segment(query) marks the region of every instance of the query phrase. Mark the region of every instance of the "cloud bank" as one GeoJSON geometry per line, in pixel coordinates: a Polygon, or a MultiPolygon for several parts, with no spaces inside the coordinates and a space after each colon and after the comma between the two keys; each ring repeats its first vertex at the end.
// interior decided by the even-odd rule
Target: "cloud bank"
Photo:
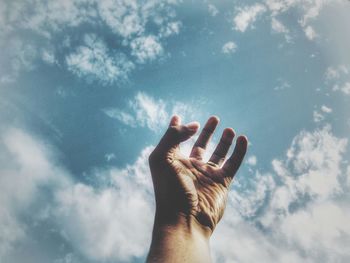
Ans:
{"type": "MultiPolygon", "coordinates": [[[[272,160],[272,171],[263,174],[257,170],[251,179],[240,173],[232,186],[227,210],[213,237],[212,243],[215,259],[219,262],[251,262],[258,258],[262,262],[276,261],[281,262],[317,262],[321,259],[331,262],[346,262],[350,257],[347,248],[349,244],[350,229],[347,223],[350,214],[349,199],[349,168],[344,165],[347,140],[338,138],[333,134],[329,125],[311,132],[303,131],[295,137],[284,158],[272,160]]],[[[28,233],[29,227],[20,215],[25,215],[42,224],[46,221],[52,221],[59,235],[86,259],[106,262],[110,260],[119,261],[126,261],[136,257],[144,257],[147,252],[150,240],[154,210],[153,191],[147,161],[152,146],[145,148],[135,162],[122,168],[115,167],[93,171],[97,184],[93,185],[74,181],[72,176],[55,160],[55,155],[50,146],[18,129],[13,129],[2,134],[1,142],[7,153],[1,157],[1,198],[0,223],[2,231],[0,246],[1,257],[10,257],[16,246],[26,239],[31,239],[28,233]],[[44,188],[49,185],[52,192],[52,198],[47,198],[44,188]],[[32,210],[32,204],[45,201],[45,206],[36,206],[36,210],[32,210]],[[20,196],[16,190],[21,183],[21,191],[20,196]]],[[[256,156],[247,161],[256,168],[256,156]]],[[[67,253],[66,258],[73,257],[73,253],[67,253]]]]}

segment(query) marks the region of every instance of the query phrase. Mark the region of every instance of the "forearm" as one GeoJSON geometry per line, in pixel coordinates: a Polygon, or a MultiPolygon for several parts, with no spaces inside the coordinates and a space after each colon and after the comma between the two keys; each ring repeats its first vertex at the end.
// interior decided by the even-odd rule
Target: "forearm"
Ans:
{"type": "Polygon", "coordinates": [[[151,247],[147,259],[147,263],[155,263],[162,262],[166,263],[170,262],[174,263],[181,262],[200,262],[207,263],[211,262],[209,246],[209,236],[204,233],[195,223],[188,219],[181,217],[175,223],[169,224],[160,223],[156,218],[154,225],[151,247]]]}

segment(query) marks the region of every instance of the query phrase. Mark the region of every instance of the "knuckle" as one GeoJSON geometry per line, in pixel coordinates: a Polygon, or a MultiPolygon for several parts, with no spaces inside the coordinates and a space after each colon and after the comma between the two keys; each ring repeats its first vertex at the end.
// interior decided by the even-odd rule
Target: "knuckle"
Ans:
{"type": "Polygon", "coordinates": [[[175,126],[170,126],[168,129],[167,133],[172,136],[176,136],[179,132],[180,131],[179,127],[175,126]]]}

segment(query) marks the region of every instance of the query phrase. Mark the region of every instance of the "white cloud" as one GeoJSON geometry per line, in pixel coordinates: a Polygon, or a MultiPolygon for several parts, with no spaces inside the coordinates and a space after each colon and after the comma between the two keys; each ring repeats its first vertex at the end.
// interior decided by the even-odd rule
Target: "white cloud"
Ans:
{"type": "Polygon", "coordinates": [[[173,8],[177,3],[177,1],[165,1],[154,0],[140,1],[134,0],[130,1],[120,0],[102,0],[98,1],[94,0],[75,0],[55,2],[37,1],[28,0],[19,2],[4,3],[0,11],[8,13],[8,16],[2,16],[2,20],[0,20],[0,25],[10,31],[17,27],[34,30],[36,32],[49,38],[59,31],[67,27],[76,27],[83,24],[88,25],[99,23],[103,23],[111,29],[114,34],[126,39],[130,39],[140,35],[147,31],[146,27],[147,23],[154,22],[159,26],[159,30],[168,23],[176,21],[173,8]],[[26,11],[33,10],[30,12],[26,11]]]}
{"type": "Polygon", "coordinates": [[[110,53],[105,43],[94,35],[85,35],[84,40],[84,44],[76,49],[77,50],[66,57],[66,63],[69,70],[78,76],[86,78],[90,81],[96,80],[103,84],[111,84],[119,80],[126,79],[128,74],[134,67],[133,63],[126,58],[124,54],[120,53],[110,53]]]}
{"type": "Polygon", "coordinates": [[[314,40],[318,35],[313,26],[312,27],[312,22],[316,20],[319,16],[322,10],[328,5],[338,3],[341,1],[335,0],[326,1],[322,0],[318,0],[302,1],[292,0],[294,1],[289,1],[294,5],[300,10],[302,11],[302,16],[299,20],[299,22],[303,29],[306,37],[310,40],[314,40]]]}
{"type": "Polygon", "coordinates": [[[314,110],[313,113],[313,120],[316,124],[317,123],[324,121],[326,119],[326,115],[332,113],[333,110],[330,108],[324,105],[322,105],[319,110],[314,110]]]}
{"type": "Polygon", "coordinates": [[[291,38],[289,30],[282,22],[278,20],[274,17],[272,17],[271,22],[271,27],[274,32],[278,33],[283,34],[287,42],[290,42],[291,40],[291,38]]]}
{"type": "Polygon", "coordinates": [[[180,22],[175,20],[175,11],[171,8],[178,3],[175,1],[165,1],[155,0],[141,1],[109,0],[104,0],[102,1],[97,1],[100,16],[115,33],[125,38],[130,40],[141,35],[144,35],[147,30],[147,23],[153,23],[159,27],[158,29],[162,37],[167,37],[171,35],[179,33],[180,22]]]}
{"type": "Polygon", "coordinates": [[[333,111],[332,108],[328,107],[324,105],[322,105],[321,108],[322,111],[326,113],[331,113],[333,111]]]}
{"type": "Polygon", "coordinates": [[[231,200],[235,210],[239,213],[239,220],[243,220],[255,217],[259,210],[264,204],[266,197],[269,193],[275,189],[276,183],[273,178],[271,174],[261,174],[258,170],[254,177],[255,182],[251,187],[247,187],[239,182],[240,180],[236,181],[236,191],[231,190],[229,194],[231,200]]]}
{"type": "Polygon", "coordinates": [[[132,41],[130,45],[132,50],[131,54],[136,57],[138,62],[143,63],[154,60],[159,56],[163,54],[163,48],[159,41],[155,36],[150,35],[148,36],[144,36],[136,38],[132,41]]]}
{"type": "Polygon", "coordinates": [[[312,21],[316,19],[319,15],[322,9],[327,5],[339,2],[338,0],[332,0],[328,1],[320,0],[311,0],[307,1],[295,0],[265,0],[266,5],[274,16],[282,14],[286,12],[292,8],[297,8],[302,16],[300,20],[300,24],[305,27],[312,21]]]}
{"type": "Polygon", "coordinates": [[[43,50],[41,56],[42,54],[42,60],[47,63],[50,64],[52,64],[57,63],[54,52],[51,50],[43,50]]]}
{"type": "Polygon", "coordinates": [[[47,39],[50,38],[64,27],[74,27],[84,23],[92,23],[97,17],[96,9],[92,1],[82,0],[61,1],[57,2],[35,1],[29,0],[27,1],[19,1],[3,2],[8,13],[6,17],[6,23],[8,24],[7,31],[2,33],[12,33],[12,31],[18,29],[31,30],[44,37],[47,39]]]}
{"type": "Polygon", "coordinates": [[[23,211],[29,209],[33,202],[38,199],[38,193],[41,186],[54,183],[57,184],[64,184],[64,179],[56,176],[62,172],[61,170],[50,162],[46,153],[46,146],[38,142],[33,138],[20,130],[12,128],[7,130],[0,135],[0,143],[2,150],[0,153],[0,198],[1,205],[0,210],[0,259],[12,250],[14,245],[20,240],[26,237],[26,230],[27,226],[22,221],[20,215],[23,215],[23,211]]]}
{"type": "Polygon", "coordinates": [[[285,80],[281,78],[280,78],[278,79],[277,80],[277,86],[274,87],[274,90],[277,91],[285,90],[286,89],[291,88],[291,87],[290,83],[285,80]]]}
{"type": "Polygon", "coordinates": [[[136,94],[134,99],[129,101],[130,114],[124,110],[116,109],[105,109],[104,112],[110,117],[117,119],[122,122],[126,125],[133,127],[137,127],[138,126],[143,127],[147,127],[151,130],[156,131],[165,126],[168,121],[168,115],[165,103],[161,100],[156,101],[153,98],[142,92],[136,94]]]}
{"type": "Polygon", "coordinates": [[[171,22],[162,27],[159,34],[160,38],[167,37],[172,35],[176,35],[180,33],[180,29],[182,24],[178,21],[174,22],[171,22]]]}
{"type": "Polygon", "coordinates": [[[339,90],[345,94],[346,95],[350,95],[350,82],[347,82],[342,85],[336,84],[333,87],[333,91],[337,91],[339,90]]]}
{"type": "Polygon", "coordinates": [[[246,162],[249,166],[256,166],[257,162],[257,157],[254,155],[250,156],[249,156],[246,162]]]}
{"type": "Polygon", "coordinates": [[[171,112],[171,115],[176,115],[174,114],[181,116],[183,122],[190,122],[197,118],[198,118],[199,113],[199,110],[195,110],[195,106],[191,106],[198,104],[195,102],[188,104],[178,101],[174,101],[171,106],[173,108],[168,112],[171,112]]]}
{"type": "Polygon", "coordinates": [[[311,21],[318,17],[321,11],[324,7],[325,6],[330,3],[334,3],[338,1],[336,0],[327,1],[321,0],[313,0],[311,1],[300,1],[302,5],[301,6],[302,10],[303,8],[304,14],[301,23],[304,27],[310,21],[311,21]]]}
{"type": "Polygon", "coordinates": [[[290,215],[281,223],[281,230],[286,236],[291,238],[297,243],[299,247],[306,251],[310,251],[316,248],[323,248],[323,251],[316,251],[321,254],[326,254],[327,262],[344,262],[345,258],[349,259],[350,254],[347,250],[347,245],[346,238],[348,238],[350,233],[350,228],[347,219],[350,215],[349,207],[342,207],[342,205],[331,202],[324,202],[320,203],[316,202],[302,211],[290,215]]]}
{"type": "Polygon", "coordinates": [[[344,94],[349,95],[350,95],[350,82],[346,82],[343,87],[340,88],[340,89],[344,94]]]}
{"type": "Polygon", "coordinates": [[[153,131],[157,132],[163,129],[168,123],[169,119],[172,115],[177,114],[181,116],[184,121],[188,120],[192,120],[195,116],[195,111],[193,107],[187,104],[180,102],[166,102],[161,99],[157,100],[146,94],[142,92],[138,92],[132,100],[129,100],[129,110],[124,110],[117,108],[103,109],[104,113],[108,116],[116,119],[120,121],[126,125],[133,127],[146,127],[153,131]]]}
{"type": "MultiPolygon", "coordinates": [[[[11,258],[11,253],[16,253],[16,246],[26,239],[32,238],[27,232],[32,230],[34,224],[47,220],[58,229],[57,235],[61,235],[76,251],[87,259],[101,261],[105,260],[126,261],[134,257],[143,256],[147,252],[150,242],[154,212],[152,183],[148,167],[148,156],[153,147],[146,147],[134,164],[128,165],[122,169],[113,168],[109,170],[95,170],[96,178],[103,178],[109,182],[104,186],[96,187],[73,181],[69,173],[55,164],[55,158],[50,147],[20,130],[12,129],[2,134],[0,143],[4,150],[1,154],[0,183],[0,198],[1,202],[0,215],[0,258],[11,258]],[[48,197],[45,188],[50,189],[50,195],[53,199],[48,197]],[[25,214],[28,220],[22,220],[25,214]],[[132,234],[129,229],[133,229],[132,234]]],[[[58,262],[67,262],[74,258],[73,254],[69,254],[58,262]]]]}
{"type": "Polygon", "coordinates": [[[317,123],[318,122],[320,122],[324,120],[325,119],[324,115],[323,115],[319,112],[316,110],[314,110],[313,113],[313,121],[317,123]]]}
{"type": "Polygon", "coordinates": [[[165,103],[161,100],[156,101],[152,98],[141,92],[136,95],[134,102],[131,102],[131,106],[136,114],[136,121],[140,122],[141,126],[146,126],[153,130],[157,130],[160,126],[164,126],[168,120],[168,115],[165,108],[166,107],[165,103]]]}
{"type": "Polygon", "coordinates": [[[237,48],[236,42],[235,44],[233,41],[228,41],[230,42],[225,43],[222,48],[222,53],[227,54],[232,54],[236,52],[237,48]]]}
{"type": "Polygon", "coordinates": [[[122,1],[107,0],[101,1],[98,5],[98,9],[101,17],[112,30],[119,35],[126,38],[139,34],[144,32],[145,28],[144,27],[147,19],[148,13],[143,18],[140,12],[142,7],[138,5],[137,1],[122,1]]]}
{"type": "Polygon", "coordinates": [[[116,158],[116,155],[113,153],[107,153],[106,155],[105,153],[105,158],[107,162],[108,162],[116,158]]]}
{"type": "MultiPolygon", "coordinates": [[[[17,37],[7,39],[6,43],[11,49],[6,49],[0,45],[6,51],[2,53],[2,58],[0,62],[0,71],[2,82],[11,82],[15,81],[18,76],[20,72],[27,72],[35,69],[36,65],[35,61],[40,57],[38,50],[34,43],[31,41],[24,41],[17,37]]],[[[0,42],[2,39],[0,36],[0,42]]]]}
{"type": "Polygon", "coordinates": [[[222,221],[219,225],[214,233],[211,244],[213,248],[212,254],[216,262],[231,263],[229,262],[249,263],[258,261],[263,263],[276,262],[286,263],[297,262],[310,262],[287,247],[284,247],[279,244],[274,244],[273,240],[263,233],[252,223],[247,222],[241,219],[236,219],[234,212],[227,211],[222,221]]]}
{"type": "MultiPolygon", "coordinates": [[[[339,185],[338,178],[341,173],[340,166],[342,159],[342,155],[345,151],[347,144],[347,139],[338,139],[332,134],[330,126],[325,126],[322,130],[317,130],[313,133],[306,132],[302,132],[293,140],[292,145],[287,152],[287,159],[285,163],[290,174],[284,173],[277,174],[287,180],[293,178],[294,189],[297,189],[299,193],[306,193],[314,198],[320,197],[322,199],[330,196],[339,190],[339,185]]],[[[289,181],[289,186],[293,182],[289,181]]]]}
{"type": "Polygon", "coordinates": [[[99,261],[108,260],[127,261],[134,257],[143,257],[147,252],[150,244],[154,213],[153,188],[148,165],[148,155],[154,147],[146,147],[141,153],[136,162],[121,169],[113,168],[109,170],[101,171],[96,171],[96,178],[102,177],[107,178],[108,183],[108,187],[99,189],[80,183],[71,184],[70,186],[58,190],[56,194],[56,206],[54,212],[60,223],[60,227],[65,237],[77,250],[88,258],[99,261]]]}
{"type": "Polygon", "coordinates": [[[6,29],[6,6],[4,5],[0,5],[0,28],[1,32],[5,31],[6,29]]]}
{"type": "Polygon", "coordinates": [[[57,259],[52,263],[81,263],[81,262],[73,253],[69,253],[65,255],[63,256],[65,257],[58,259],[57,259]]]}
{"type": "Polygon", "coordinates": [[[155,60],[165,54],[162,41],[170,36],[180,34],[181,22],[176,19],[176,13],[174,7],[178,1],[171,1],[149,0],[145,1],[103,0],[99,1],[77,0],[53,2],[26,0],[28,1],[6,1],[1,4],[0,13],[5,12],[7,16],[1,16],[0,25],[1,30],[0,44],[3,49],[13,52],[13,56],[1,61],[5,65],[11,64],[12,72],[6,74],[2,73],[2,82],[15,81],[20,71],[27,70],[34,70],[39,61],[43,61],[52,65],[58,65],[54,54],[58,50],[66,57],[66,67],[78,76],[88,80],[97,80],[104,84],[111,84],[127,77],[129,72],[134,68],[130,57],[134,56],[136,61],[142,63],[155,60]],[[87,43],[82,44],[71,40],[67,47],[67,39],[81,39],[77,30],[69,30],[83,26],[91,32],[88,36],[96,35],[97,25],[113,32],[114,46],[110,47],[104,43],[102,39],[97,37],[93,46],[87,43]],[[17,38],[19,43],[26,43],[16,51],[14,46],[10,43],[12,38],[17,38]],[[19,35],[15,32],[31,32],[19,35]],[[61,37],[62,32],[65,32],[65,38],[61,37]],[[72,38],[71,31],[75,34],[72,38]],[[75,52],[71,53],[72,48],[75,52]],[[153,25],[151,29],[149,25],[153,25]]]}
{"type": "Polygon", "coordinates": [[[281,22],[274,17],[273,17],[271,21],[271,26],[274,31],[280,33],[288,33],[289,31],[281,22]]]}
{"type": "Polygon", "coordinates": [[[12,251],[14,246],[18,240],[24,238],[25,234],[25,230],[22,224],[17,220],[16,215],[13,211],[9,211],[9,209],[14,210],[10,206],[10,204],[6,203],[2,199],[2,206],[0,209],[0,228],[1,226],[0,233],[0,257],[4,257],[7,254],[12,251]]]}
{"type": "Polygon", "coordinates": [[[213,247],[215,248],[214,255],[219,262],[251,262],[258,258],[260,262],[318,262],[322,259],[327,262],[347,262],[350,258],[350,254],[346,248],[350,245],[350,228],[346,222],[350,212],[348,188],[340,183],[340,178],[344,176],[345,172],[342,167],[347,140],[338,138],[333,135],[330,126],[311,132],[304,131],[295,137],[288,151],[284,160],[274,160],[273,164],[275,175],[257,173],[254,178],[249,178],[249,187],[245,184],[245,180],[238,178],[233,186],[236,190],[230,192],[230,201],[222,222],[219,225],[214,237],[213,247]]]}
{"type": "Polygon", "coordinates": [[[328,84],[332,85],[332,90],[335,91],[339,91],[345,94],[346,95],[350,95],[350,86],[349,75],[350,71],[349,66],[345,65],[340,65],[333,67],[329,67],[326,69],[325,76],[325,83],[328,84]]]}
{"type": "Polygon", "coordinates": [[[328,80],[339,79],[340,77],[340,73],[337,69],[332,67],[328,67],[326,71],[325,76],[326,80],[328,80]]]}
{"type": "MultiPolygon", "coordinates": [[[[349,193],[350,169],[343,170],[342,166],[347,140],[338,138],[333,135],[330,126],[311,132],[304,131],[295,137],[284,158],[273,160],[273,173],[256,173],[252,178],[236,179],[230,192],[227,210],[212,239],[213,255],[216,260],[222,262],[251,262],[258,258],[262,262],[319,262],[320,257],[328,262],[347,262],[350,258],[348,250],[350,234],[350,229],[347,223],[350,215],[350,206],[346,201],[349,193]],[[346,177],[346,184],[340,184],[340,178],[346,177]]],[[[134,257],[142,257],[148,252],[154,213],[153,189],[147,161],[148,155],[153,147],[146,147],[135,162],[120,169],[95,170],[96,178],[103,178],[109,182],[98,187],[72,181],[69,173],[55,164],[54,155],[50,148],[22,131],[14,129],[3,134],[1,143],[4,149],[1,158],[0,196],[2,205],[0,209],[0,222],[1,228],[0,250],[3,255],[11,253],[11,247],[26,236],[26,230],[32,226],[21,219],[26,210],[31,217],[39,213],[29,205],[41,198],[45,200],[45,205],[50,207],[46,220],[52,220],[59,230],[57,234],[62,236],[78,253],[88,259],[98,261],[127,261],[134,257]],[[40,189],[47,184],[55,200],[50,201],[40,189]],[[16,189],[21,189],[20,196],[16,189]]],[[[75,256],[68,254],[58,262],[67,262],[75,256]]]]}
{"type": "Polygon", "coordinates": [[[111,178],[112,186],[99,190],[92,187],[79,183],[73,185],[69,188],[63,189],[57,193],[57,198],[58,206],[55,211],[56,216],[60,219],[65,237],[79,251],[89,258],[97,261],[110,260],[126,261],[133,257],[138,257],[142,256],[147,252],[148,248],[146,244],[150,244],[154,210],[153,205],[153,197],[150,191],[152,189],[151,182],[151,178],[148,171],[148,154],[150,150],[147,148],[136,163],[121,170],[112,170],[107,172],[104,176],[111,178]]]}
{"type": "Polygon", "coordinates": [[[138,124],[136,120],[136,117],[128,113],[118,109],[111,108],[109,109],[104,109],[103,112],[109,117],[117,119],[126,125],[133,127],[136,127],[138,124]]]}
{"type": "Polygon", "coordinates": [[[304,30],[306,37],[310,40],[314,40],[317,36],[317,35],[315,31],[313,28],[314,27],[308,26],[304,28],[304,30]]]}
{"type": "Polygon", "coordinates": [[[242,8],[238,9],[238,14],[234,17],[233,21],[235,29],[242,32],[246,31],[247,28],[252,26],[252,25],[255,21],[259,15],[260,15],[266,11],[266,7],[264,5],[260,4],[254,4],[256,5],[249,6],[242,8]]]}
{"type": "Polygon", "coordinates": [[[288,31],[290,31],[276,18],[287,14],[287,12],[294,10],[297,12],[296,22],[300,24],[301,28],[304,32],[305,36],[310,40],[314,40],[318,35],[313,26],[313,22],[319,17],[322,10],[327,6],[332,4],[341,3],[341,0],[331,0],[327,1],[323,0],[311,0],[307,1],[295,0],[265,0],[261,3],[257,3],[248,7],[236,8],[240,11],[234,18],[234,28],[239,31],[244,32],[258,19],[260,15],[266,12],[271,20],[271,27],[273,32],[283,33],[287,41],[287,42],[291,41],[291,37],[288,31]]]}
{"type": "Polygon", "coordinates": [[[218,15],[219,13],[219,11],[216,6],[212,4],[208,4],[208,11],[210,15],[214,17],[218,15]]]}
{"type": "Polygon", "coordinates": [[[0,71],[1,79],[3,79],[3,82],[14,82],[20,75],[20,73],[32,71],[37,69],[37,62],[41,61],[49,65],[58,64],[55,55],[54,49],[50,45],[44,44],[39,45],[31,39],[25,40],[18,36],[0,38],[0,46],[3,50],[0,65],[0,71]],[[5,44],[1,43],[4,38],[6,39],[5,44]]]}
{"type": "Polygon", "coordinates": [[[350,68],[345,65],[340,65],[336,67],[328,67],[326,70],[325,77],[327,81],[336,80],[340,79],[342,76],[347,75],[348,75],[350,71],[349,69],[350,68]]]}
{"type": "Polygon", "coordinates": [[[282,13],[286,11],[290,8],[294,6],[299,2],[301,2],[298,0],[266,0],[265,3],[272,13],[273,16],[282,13]]]}

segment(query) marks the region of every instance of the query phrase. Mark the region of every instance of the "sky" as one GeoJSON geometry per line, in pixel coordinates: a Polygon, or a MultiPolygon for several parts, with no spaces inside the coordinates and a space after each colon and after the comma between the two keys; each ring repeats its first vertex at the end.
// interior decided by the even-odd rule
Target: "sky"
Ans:
{"type": "MultiPolygon", "coordinates": [[[[147,158],[165,130],[172,114],[179,114],[185,122],[198,121],[202,124],[212,115],[217,115],[221,122],[208,150],[209,157],[224,127],[233,127],[237,134],[245,134],[249,140],[249,150],[230,190],[227,209],[210,242],[214,262],[236,263],[267,262],[350,262],[350,165],[349,160],[350,118],[349,114],[350,90],[350,2],[345,0],[182,1],[172,0],[69,0],[55,1],[33,0],[0,0],[0,261],[6,263],[48,263],[144,262],[150,243],[154,212],[154,198],[147,158]]],[[[182,145],[183,153],[188,154],[195,138],[182,145]]]]}

